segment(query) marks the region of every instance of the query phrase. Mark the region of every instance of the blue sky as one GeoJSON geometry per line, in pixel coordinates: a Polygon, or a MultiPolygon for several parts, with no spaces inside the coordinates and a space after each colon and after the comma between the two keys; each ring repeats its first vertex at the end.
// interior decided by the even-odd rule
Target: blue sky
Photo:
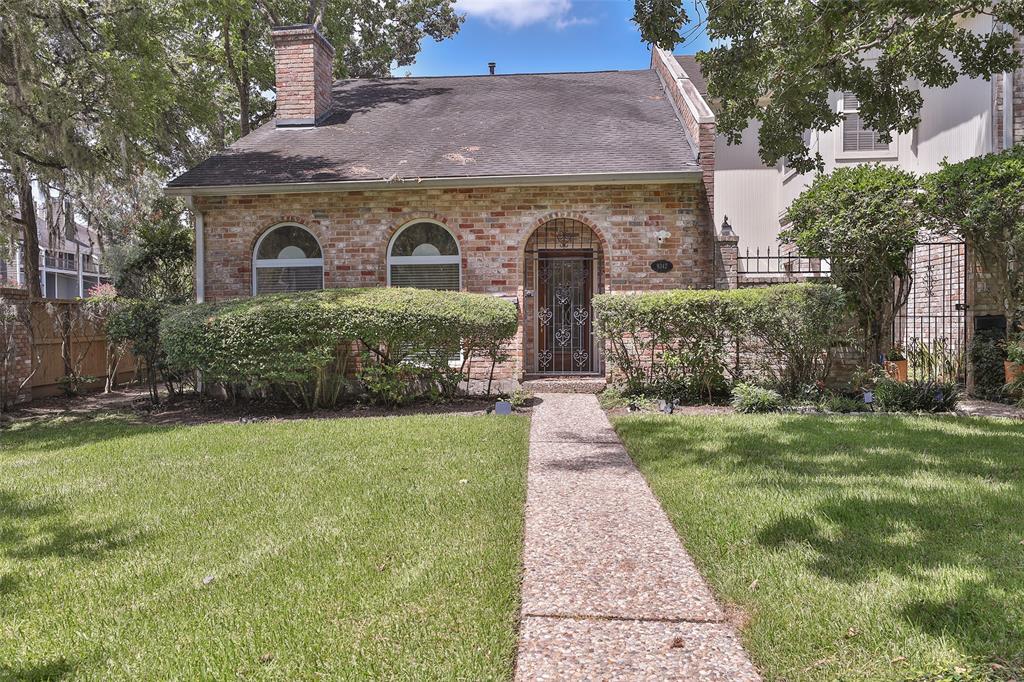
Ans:
{"type": "MultiPolygon", "coordinates": [[[[488,61],[497,61],[497,73],[516,73],[648,68],[650,57],[647,46],[642,43],[636,26],[630,21],[633,11],[633,0],[457,0],[458,11],[467,17],[459,33],[452,39],[439,43],[427,38],[415,65],[394,69],[394,76],[486,74],[488,61]]],[[[707,46],[706,37],[701,36],[678,51],[694,52],[707,46]]]]}

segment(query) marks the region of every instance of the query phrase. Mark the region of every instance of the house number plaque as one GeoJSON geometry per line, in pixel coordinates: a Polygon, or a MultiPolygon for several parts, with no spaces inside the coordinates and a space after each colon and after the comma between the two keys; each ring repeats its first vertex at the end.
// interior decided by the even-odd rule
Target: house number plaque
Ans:
{"type": "Polygon", "coordinates": [[[667,260],[656,260],[651,263],[650,266],[653,271],[660,273],[665,273],[670,272],[673,268],[673,263],[667,260]]]}

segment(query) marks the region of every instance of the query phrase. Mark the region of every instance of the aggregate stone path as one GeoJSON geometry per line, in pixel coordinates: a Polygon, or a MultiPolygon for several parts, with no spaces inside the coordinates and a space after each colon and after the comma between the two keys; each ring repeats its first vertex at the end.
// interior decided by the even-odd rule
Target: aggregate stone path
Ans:
{"type": "Polygon", "coordinates": [[[516,680],[760,680],[733,629],[681,543],[671,523],[624,448],[593,394],[543,394],[533,412],[529,455],[520,636],[516,668],[516,680]]]}

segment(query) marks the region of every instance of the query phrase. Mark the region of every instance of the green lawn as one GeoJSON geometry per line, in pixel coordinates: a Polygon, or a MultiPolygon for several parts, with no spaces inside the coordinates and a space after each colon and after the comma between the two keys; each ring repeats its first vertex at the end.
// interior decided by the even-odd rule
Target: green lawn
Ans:
{"type": "Polygon", "coordinates": [[[1024,648],[1024,426],[1007,422],[923,417],[834,418],[787,416],[682,417],[630,416],[616,419],[614,424],[676,525],[685,544],[723,601],[739,606],[750,617],[742,636],[758,666],[770,680],[903,679],[947,671],[952,679],[976,679],[975,673],[998,679],[1022,679],[1024,648]]]}
{"type": "Polygon", "coordinates": [[[426,416],[377,419],[318,420],[176,427],[143,426],[112,417],[79,423],[58,422],[0,431],[0,679],[473,679],[510,678],[515,650],[528,420],[517,417],[426,416]]]}

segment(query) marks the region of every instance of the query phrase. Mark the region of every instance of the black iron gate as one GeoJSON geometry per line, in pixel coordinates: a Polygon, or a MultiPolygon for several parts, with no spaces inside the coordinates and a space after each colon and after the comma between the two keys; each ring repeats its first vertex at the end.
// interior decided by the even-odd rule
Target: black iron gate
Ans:
{"type": "Polygon", "coordinates": [[[600,241],[594,231],[585,223],[569,218],[558,218],[546,222],[537,228],[527,241],[524,255],[525,297],[524,361],[528,372],[548,375],[601,373],[600,344],[594,341],[592,297],[601,290],[602,252],[600,241]]]}
{"type": "Polygon", "coordinates": [[[541,252],[538,257],[537,347],[537,366],[540,373],[593,373],[594,362],[591,305],[593,283],[592,258],[586,255],[569,252],[541,252]]]}
{"type": "Polygon", "coordinates": [[[967,273],[966,246],[963,242],[928,241],[916,244],[911,257],[912,279],[907,301],[895,317],[893,327],[893,345],[903,350],[907,357],[910,378],[920,380],[933,379],[965,381],[967,354],[967,273]]]}

